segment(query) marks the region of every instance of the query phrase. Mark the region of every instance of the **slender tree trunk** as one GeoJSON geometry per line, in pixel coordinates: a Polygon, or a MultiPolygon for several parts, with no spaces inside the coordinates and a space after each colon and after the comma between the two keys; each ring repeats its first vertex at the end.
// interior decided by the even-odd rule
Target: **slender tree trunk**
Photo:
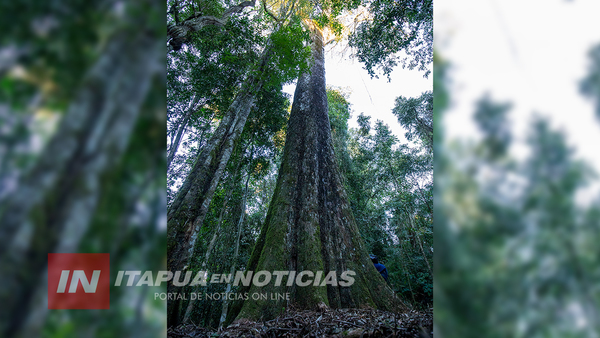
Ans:
{"type": "Polygon", "coordinates": [[[48,252],[66,253],[75,252],[83,235],[87,230],[101,192],[100,179],[116,162],[124,150],[139,112],[150,86],[151,79],[158,69],[159,59],[154,57],[159,46],[152,38],[143,34],[132,36],[131,31],[113,35],[102,55],[84,79],[79,92],[63,118],[55,136],[50,142],[36,165],[15,194],[5,205],[0,216],[0,272],[3,277],[0,283],[0,306],[1,336],[11,336],[19,331],[31,306],[35,288],[40,281],[44,281],[48,252]]]}
{"type": "MultiPolygon", "coordinates": [[[[237,180],[242,160],[240,159],[233,173],[234,173],[230,181],[230,185],[223,203],[220,214],[219,213],[218,223],[208,247],[203,261],[200,268],[200,271],[206,271],[206,266],[207,266],[212,252],[216,244],[216,242],[221,232],[223,222],[223,218],[227,209],[228,203],[231,198],[234,188],[235,183],[237,180]]],[[[187,324],[191,318],[191,314],[194,308],[197,299],[190,299],[184,315],[182,322],[187,324]]],[[[243,148],[240,153],[242,157],[245,152],[246,148],[243,148]]],[[[195,292],[199,291],[202,286],[197,286],[195,292]]],[[[253,149],[249,158],[253,158],[253,149]]],[[[254,135],[249,143],[252,144],[254,137],[254,135]]],[[[175,322],[175,319],[172,320],[175,322]]]]}
{"type": "MultiPolygon", "coordinates": [[[[413,208],[404,206],[404,212],[409,221],[410,227],[409,232],[412,232],[420,248],[420,250],[425,261],[431,276],[434,276],[428,260],[423,249],[420,237],[415,229],[414,223],[412,219],[413,215],[411,211],[413,208]]],[[[401,191],[401,186],[397,179],[397,176],[393,168],[389,159],[386,162],[388,166],[391,174],[393,178],[394,186],[396,191],[399,192],[401,191]]],[[[405,274],[408,286],[411,292],[411,296],[414,304],[416,302],[411,284],[409,276],[405,274]]],[[[401,249],[404,255],[408,258],[405,251],[401,241],[400,240],[401,249]]],[[[408,271],[405,266],[403,260],[401,260],[402,268],[406,271],[408,271]]],[[[419,190],[420,193],[420,187],[419,190]]]]}
{"type": "Polygon", "coordinates": [[[178,149],[182,137],[190,119],[192,114],[196,111],[196,109],[199,99],[196,95],[190,104],[187,111],[178,126],[177,131],[173,140],[168,150],[167,159],[167,171],[168,171],[178,149]]]}
{"type": "MultiPolygon", "coordinates": [[[[248,170],[242,201],[241,207],[241,211],[239,219],[237,223],[237,229],[236,244],[232,261],[232,265],[230,269],[230,275],[234,276],[236,269],[236,263],[238,259],[239,255],[239,251],[241,235],[244,220],[246,212],[246,201],[248,192],[248,188],[250,177],[250,170],[248,170]]],[[[227,314],[229,306],[229,301],[227,297],[223,300],[222,311],[221,316],[219,322],[219,329],[222,327],[226,319],[227,314]]],[[[232,285],[232,281],[230,281],[227,286],[225,293],[227,294],[231,291],[232,285]]]]}
{"type": "Polygon", "coordinates": [[[404,263],[406,258],[406,260],[412,259],[408,256],[408,255],[402,241],[401,239],[399,243],[400,245],[400,249],[402,253],[405,258],[403,260],[401,257],[400,261],[402,268],[405,272],[404,275],[409,289],[411,293],[411,297],[413,302],[413,304],[417,304],[416,300],[414,296],[414,292],[411,284],[410,277],[408,272],[409,270],[404,263]]]}
{"type": "MultiPolygon", "coordinates": [[[[412,207],[408,206],[409,207],[405,207],[405,213],[409,221],[411,228],[411,230],[415,236],[424,260],[425,260],[427,266],[431,276],[433,276],[433,272],[431,268],[430,264],[423,249],[421,239],[418,233],[414,224],[413,217],[412,207]]],[[[387,163],[391,173],[394,180],[394,185],[397,192],[401,192],[401,187],[399,182],[398,182],[396,174],[388,158],[387,163]]]]}
{"type": "MultiPolygon", "coordinates": [[[[207,144],[197,157],[194,165],[172,203],[168,211],[168,226],[167,261],[169,272],[181,271],[188,262],[190,258],[213,195],[236,144],[239,140],[249,114],[264,81],[263,72],[271,52],[268,46],[263,53],[257,68],[251,73],[207,144]]],[[[169,304],[168,314],[169,326],[173,325],[172,308],[169,304]]]]}
{"type": "Polygon", "coordinates": [[[266,293],[289,293],[290,300],[250,300],[236,303],[228,315],[228,322],[234,318],[269,319],[278,315],[289,305],[293,304],[299,308],[313,309],[324,304],[332,308],[363,307],[369,306],[389,310],[399,310],[404,307],[377,271],[371,262],[354,220],[338,169],[332,143],[326,96],[323,40],[322,33],[315,28],[312,35],[313,43],[311,72],[300,75],[296,88],[283,156],[276,187],[269,209],[267,217],[248,264],[247,271],[311,271],[316,275],[318,271],[323,271],[323,277],[332,271],[336,271],[338,282],[342,272],[349,270],[355,272],[354,281],[351,285],[299,286],[287,286],[286,276],[279,287],[272,282],[262,287],[252,285],[242,291],[266,293]]]}
{"type": "Polygon", "coordinates": [[[418,244],[424,260],[425,262],[432,277],[433,273],[429,262],[423,248],[420,236],[419,237],[418,231],[415,226],[413,219],[411,219],[415,216],[410,212],[407,211],[407,216],[409,219],[411,230],[416,238],[416,240],[418,244]]]}
{"type": "MultiPolygon", "coordinates": [[[[200,271],[206,271],[206,267],[208,264],[212,252],[220,235],[223,222],[223,218],[226,211],[228,203],[233,191],[234,190],[230,187],[226,197],[225,197],[217,223],[217,225],[214,231],[213,236],[207,248],[204,259],[200,267],[200,271]]],[[[197,299],[190,299],[183,318],[182,322],[187,323],[190,321],[192,312],[197,299]]],[[[200,290],[200,286],[196,287],[196,291],[200,290]]]]}
{"type": "MultiPolygon", "coordinates": [[[[167,250],[167,258],[168,270],[173,272],[182,271],[188,265],[196,243],[197,237],[222,174],[235,146],[238,142],[258,90],[253,86],[254,82],[247,83],[250,89],[240,95],[250,99],[250,90],[252,90],[251,100],[252,104],[244,106],[240,109],[228,110],[232,115],[224,117],[205,149],[200,152],[195,165],[177,195],[168,212],[168,218],[167,231],[168,235],[167,250]],[[234,126],[228,130],[223,127],[231,126],[229,122],[222,124],[226,118],[234,120],[234,126]],[[179,227],[180,222],[184,222],[185,227],[179,227]],[[238,112],[241,116],[233,116],[234,112],[238,112]],[[213,148],[214,158],[212,153],[205,156],[213,148]],[[174,212],[178,206],[180,210],[174,212]],[[201,162],[205,166],[199,166],[201,162]]],[[[180,316],[179,301],[169,301],[167,308],[168,327],[179,323],[180,316]]],[[[182,290],[171,283],[167,285],[169,293],[176,293],[182,290]]],[[[262,80],[257,80],[257,86],[262,86],[262,80]]],[[[235,170],[236,175],[239,170],[239,163],[235,170]]],[[[185,311],[189,320],[189,310],[185,311]]],[[[266,62],[267,56],[262,60],[266,62]]],[[[263,63],[259,69],[264,68],[263,63]]]]}

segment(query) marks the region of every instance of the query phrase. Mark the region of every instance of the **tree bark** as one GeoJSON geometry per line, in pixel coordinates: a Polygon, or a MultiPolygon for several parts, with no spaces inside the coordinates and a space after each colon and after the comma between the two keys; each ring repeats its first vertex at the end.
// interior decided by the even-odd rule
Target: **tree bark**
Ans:
{"type": "Polygon", "coordinates": [[[173,140],[168,150],[167,157],[167,171],[168,171],[178,149],[182,137],[190,119],[192,114],[195,113],[199,99],[199,97],[195,96],[194,97],[184,116],[182,118],[177,128],[177,131],[173,140]]]}
{"type": "Polygon", "coordinates": [[[255,7],[255,1],[245,1],[226,10],[222,17],[218,18],[214,16],[197,16],[195,15],[187,19],[180,23],[178,22],[168,25],[167,30],[169,41],[167,52],[176,51],[180,50],[184,44],[188,43],[189,39],[188,32],[196,32],[207,26],[217,26],[221,27],[224,26],[227,20],[232,14],[241,12],[246,7],[255,7]]]}
{"type": "MultiPolygon", "coordinates": [[[[246,201],[248,193],[248,187],[251,173],[249,168],[247,175],[246,181],[241,204],[241,210],[239,219],[237,223],[237,229],[236,244],[232,261],[232,265],[230,269],[230,275],[235,275],[236,267],[236,263],[238,259],[239,255],[240,242],[243,224],[244,219],[246,214],[246,201]]],[[[228,298],[223,299],[222,311],[221,316],[219,320],[219,328],[220,330],[225,322],[229,306],[229,302],[228,298]]],[[[232,280],[227,285],[225,293],[227,294],[231,291],[232,285],[232,280]]]]}
{"type": "MultiPolygon", "coordinates": [[[[233,186],[237,178],[237,174],[241,160],[235,171],[234,175],[231,179],[231,183],[228,190],[223,202],[217,223],[217,225],[214,231],[213,236],[207,248],[204,259],[200,267],[199,271],[206,271],[206,267],[210,259],[211,254],[221,233],[221,229],[223,224],[223,218],[225,213],[228,209],[228,204],[234,191],[233,186]]],[[[190,299],[183,318],[182,323],[187,323],[190,321],[192,312],[194,308],[197,299],[190,299]]],[[[196,287],[196,291],[200,291],[200,286],[196,287]]]]}
{"type": "Polygon", "coordinates": [[[289,293],[290,301],[280,300],[251,300],[239,302],[233,306],[228,316],[228,321],[245,318],[254,320],[274,318],[290,305],[305,309],[314,309],[323,304],[333,308],[362,307],[375,307],[395,311],[405,308],[372,264],[358,230],[342,183],[333,148],[328,112],[325,78],[323,37],[318,27],[312,30],[312,59],[310,72],[301,75],[296,87],[283,157],[274,194],[270,204],[268,214],[248,264],[247,271],[313,271],[323,271],[323,278],[329,271],[336,271],[338,281],[342,272],[349,270],[356,272],[354,284],[347,286],[295,286],[286,286],[286,276],[280,287],[273,282],[261,287],[252,285],[239,292],[260,293],[289,293]]]}
{"type": "MultiPolygon", "coordinates": [[[[167,261],[169,272],[182,271],[185,265],[187,265],[194,248],[198,235],[214,193],[233,150],[240,137],[249,114],[264,81],[263,73],[268,59],[271,53],[269,46],[264,51],[258,66],[249,76],[224,117],[207,144],[197,157],[194,165],[172,203],[168,211],[168,224],[167,261]]],[[[170,301],[168,308],[169,327],[173,324],[173,305],[170,301]]],[[[171,283],[169,292],[175,291],[171,283]]]]}

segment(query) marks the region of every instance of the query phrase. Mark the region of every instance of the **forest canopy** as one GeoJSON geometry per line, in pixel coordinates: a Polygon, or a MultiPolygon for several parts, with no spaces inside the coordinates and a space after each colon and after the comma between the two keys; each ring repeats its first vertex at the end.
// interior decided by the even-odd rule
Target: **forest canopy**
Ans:
{"type": "MultiPolygon", "coordinates": [[[[170,1],[168,17],[170,50],[168,54],[168,195],[169,207],[168,240],[169,268],[224,273],[247,269],[274,256],[265,256],[262,241],[269,241],[281,215],[277,194],[289,189],[292,196],[303,189],[301,183],[289,186],[282,177],[304,177],[296,152],[307,159],[312,151],[307,142],[295,143],[297,138],[312,139],[324,150],[331,146],[332,155],[315,155],[314,162],[303,162],[309,167],[321,162],[319,174],[332,182],[320,189],[329,190],[336,180],[345,193],[334,203],[352,218],[350,223],[340,223],[334,228],[358,231],[366,265],[372,265],[366,253],[376,254],[389,270],[389,285],[372,286],[390,291],[390,300],[397,297],[411,308],[426,309],[432,305],[432,159],[432,116],[431,93],[425,93],[419,98],[408,98],[399,93],[394,112],[412,142],[403,144],[382,121],[372,121],[368,112],[361,113],[358,119],[361,128],[349,128],[348,121],[354,113],[348,94],[339,88],[325,87],[326,79],[319,76],[323,45],[331,41],[350,41],[358,57],[373,76],[377,66],[387,75],[399,64],[427,73],[431,58],[431,2],[420,3],[405,11],[387,10],[394,3],[318,1],[314,7],[303,1],[238,3],[190,1],[170,1]],[[415,36],[405,40],[400,36],[383,37],[377,46],[365,44],[371,31],[384,29],[387,23],[371,19],[381,17],[381,10],[393,22],[400,23],[415,36]],[[369,9],[370,17],[354,32],[343,27],[342,15],[355,11],[360,4],[369,9]],[[283,84],[298,83],[293,99],[282,90],[283,84]],[[328,124],[326,128],[311,129],[313,117],[328,124]],[[307,107],[297,103],[302,96],[310,103],[307,107]],[[303,94],[302,85],[318,94],[303,94]]],[[[190,321],[215,328],[233,319],[231,313],[253,314],[243,303],[201,300],[169,303],[169,325],[190,321]]],[[[230,285],[207,285],[201,289],[187,289],[182,292],[236,292],[239,287],[230,285]]],[[[314,223],[323,233],[318,245],[328,246],[324,220],[314,223]]],[[[302,216],[304,206],[290,208],[302,216]]],[[[328,265],[328,257],[316,259],[328,265]]]]}

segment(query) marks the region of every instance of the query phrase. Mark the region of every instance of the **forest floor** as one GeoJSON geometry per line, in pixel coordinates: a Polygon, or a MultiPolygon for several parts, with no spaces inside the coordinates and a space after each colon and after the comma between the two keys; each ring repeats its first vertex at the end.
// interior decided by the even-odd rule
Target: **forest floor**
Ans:
{"type": "Polygon", "coordinates": [[[341,337],[347,338],[357,337],[433,337],[433,314],[431,309],[425,312],[419,312],[412,310],[398,314],[371,309],[325,309],[321,311],[295,310],[291,309],[277,318],[266,322],[238,321],[224,329],[218,331],[196,326],[192,324],[185,324],[168,330],[168,338],[184,338],[191,337],[196,338],[219,337],[341,337]]]}

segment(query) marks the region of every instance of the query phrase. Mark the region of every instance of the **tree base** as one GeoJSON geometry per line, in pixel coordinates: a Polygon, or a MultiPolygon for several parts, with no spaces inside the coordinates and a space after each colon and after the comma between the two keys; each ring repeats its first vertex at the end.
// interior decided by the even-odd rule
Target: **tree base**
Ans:
{"type": "Polygon", "coordinates": [[[290,308],[280,316],[274,319],[262,322],[239,319],[221,331],[212,330],[188,324],[169,329],[167,337],[172,338],[185,336],[204,337],[231,337],[277,337],[281,336],[290,337],[433,337],[433,313],[431,308],[425,312],[419,312],[412,310],[408,310],[402,313],[395,313],[371,309],[335,309],[323,308],[317,311],[301,310],[290,308]]]}

